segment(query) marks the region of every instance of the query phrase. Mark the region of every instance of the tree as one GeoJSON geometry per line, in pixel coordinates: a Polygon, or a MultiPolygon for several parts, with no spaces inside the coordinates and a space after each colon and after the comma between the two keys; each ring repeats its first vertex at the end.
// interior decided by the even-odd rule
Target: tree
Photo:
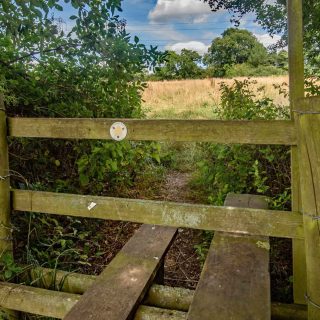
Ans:
{"type": "Polygon", "coordinates": [[[250,62],[254,67],[266,63],[268,55],[266,48],[262,45],[252,33],[246,30],[230,28],[222,33],[222,37],[215,38],[208,50],[208,53],[203,60],[209,65],[213,65],[215,68],[215,76],[224,76],[228,68],[234,65],[250,62]]]}
{"type": "Polygon", "coordinates": [[[199,66],[200,63],[202,58],[198,52],[192,50],[182,49],[180,56],[179,67],[179,73],[178,71],[179,78],[185,79],[190,78],[197,78],[201,77],[202,71],[202,70],[199,66]]]}
{"type": "Polygon", "coordinates": [[[134,42],[130,42],[130,37],[125,30],[125,23],[115,14],[116,10],[121,11],[121,0],[84,0],[16,1],[5,0],[0,2],[0,44],[2,48],[0,55],[0,70],[2,87],[6,92],[6,103],[9,111],[13,114],[59,116],[82,116],[99,117],[104,116],[125,117],[138,116],[140,108],[140,93],[143,88],[142,78],[137,77],[148,64],[152,64],[158,57],[155,48],[147,49],[136,37],[134,42]],[[70,30],[64,31],[62,22],[52,16],[55,11],[63,11],[63,3],[70,3],[74,12],[66,22],[70,26],[70,30]]]}
{"type": "Polygon", "coordinates": [[[180,54],[173,51],[167,51],[165,61],[157,67],[155,75],[157,79],[165,80],[178,79],[198,78],[202,76],[203,71],[199,65],[201,61],[201,56],[195,51],[184,49],[183,48],[180,54]]]}
{"type": "MultiPolygon", "coordinates": [[[[0,92],[4,93],[7,115],[16,116],[53,117],[142,117],[141,94],[145,86],[143,73],[146,67],[154,65],[160,56],[155,47],[148,49],[136,37],[132,40],[125,28],[125,22],[117,15],[121,10],[121,0],[57,0],[17,1],[5,0],[0,2],[0,43],[2,47],[0,54],[0,92]],[[56,17],[67,4],[72,12],[66,22],[56,17]],[[64,24],[68,25],[67,31],[64,24]]],[[[114,147],[113,143],[54,141],[50,144],[39,141],[15,141],[10,145],[12,153],[17,155],[11,162],[12,169],[22,173],[31,185],[40,181],[50,189],[76,190],[90,188],[92,192],[102,191],[106,180],[110,182],[118,179],[115,173],[121,170],[125,172],[133,172],[139,165],[135,166],[129,161],[122,161],[126,153],[130,153],[132,148],[129,143],[118,144],[114,147]],[[95,165],[81,161],[83,156],[90,159],[93,150],[97,153],[103,149],[109,161],[95,165]],[[92,178],[90,186],[87,177],[89,169],[92,178]],[[20,161],[20,156],[27,159],[31,161],[20,161]]],[[[150,157],[147,147],[143,156],[150,157]]],[[[130,178],[122,180],[130,183],[130,178]]],[[[144,160],[140,153],[140,162],[144,160]]]]}
{"type": "MultiPolygon", "coordinates": [[[[137,37],[131,38],[118,14],[121,10],[121,0],[1,0],[0,5],[0,94],[4,92],[6,113],[11,116],[56,117],[140,117],[144,115],[141,109],[141,94],[144,87],[144,72],[146,68],[155,64],[160,56],[155,48],[146,48],[137,37]],[[60,19],[59,13],[67,6],[73,11],[65,22],[60,19]]],[[[99,195],[110,193],[133,184],[135,177],[149,165],[159,161],[158,145],[150,143],[124,141],[120,143],[90,140],[91,141],[30,139],[14,139],[9,141],[11,185],[16,188],[79,193],[87,193],[99,195]]],[[[59,267],[75,269],[88,262],[87,242],[92,241],[98,225],[84,220],[62,217],[54,219],[43,215],[32,214],[14,216],[13,224],[18,227],[20,240],[28,239],[26,255],[19,258],[27,265],[30,261],[56,268],[63,254],[63,261],[59,267]],[[29,235],[25,224],[29,224],[29,235]],[[85,225],[89,229],[84,233],[85,225]]],[[[0,265],[3,258],[0,253],[0,265]]],[[[99,251],[98,245],[94,248],[99,251]]]]}
{"type": "MultiPolygon", "coordinates": [[[[233,14],[232,20],[237,26],[243,16],[248,13],[253,13],[256,17],[257,22],[272,35],[281,34],[282,37],[277,46],[281,48],[285,47],[287,44],[287,27],[286,0],[265,1],[263,0],[202,0],[208,4],[214,12],[223,9],[227,10],[233,14]]],[[[320,52],[320,4],[318,0],[303,0],[303,7],[304,31],[304,46],[308,65],[307,72],[320,75],[319,69],[320,59],[319,60],[320,52]]]]}

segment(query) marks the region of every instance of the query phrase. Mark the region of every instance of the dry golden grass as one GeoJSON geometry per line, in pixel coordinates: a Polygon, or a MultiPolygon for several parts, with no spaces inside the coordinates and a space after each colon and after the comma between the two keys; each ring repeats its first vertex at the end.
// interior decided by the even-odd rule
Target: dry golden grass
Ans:
{"type": "MultiPolygon", "coordinates": [[[[170,117],[181,118],[212,118],[214,108],[220,104],[220,84],[223,82],[229,85],[233,84],[233,79],[226,79],[212,78],[214,79],[162,81],[149,82],[148,86],[143,95],[144,107],[147,111],[148,117],[166,118],[170,117]]],[[[253,86],[258,96],[262,94],[256,91],[259,87],[264,86],[266,96],[273,99],[277,104],[288,105],[288,99],[279,94],[279,90],[275,89],[273,85],[280,85],[284,83],[288,83],[288,78],[285,76],[277,76],[273,77],[264,77],[250,78],[258,82],[253,86]]],[[[237,78],[235,79],[242,80],[247,78],[237,78]]]]}

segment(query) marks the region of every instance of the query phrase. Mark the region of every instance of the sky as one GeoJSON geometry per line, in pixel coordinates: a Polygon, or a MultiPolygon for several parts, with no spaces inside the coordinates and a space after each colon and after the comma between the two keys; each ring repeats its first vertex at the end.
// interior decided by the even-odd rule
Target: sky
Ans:
{"type": "MultiPolygon", "coordinates": [[[[179,53],[184,48],[197,51],[201,54],[206,53],[213,39],[221,35],[224,30],[233,26],[230,22],[231,15],[227,11],[211,12],[209,5],[200,0],[123,0],[122,3],[123,12],[119,13],[120,17],[127,21],[127,25],[126,30],[133,36],[138,36],[141,43],[148,45],[158,46],[159,50],[173,50],[179,53]]],[[[243,18],[239,27],[250,31],[266,46],[276,43],[280,37],[275,35],[273,39],[256,23],[252,14],[248,14],[243,18]]],[[[67,7],[63,14],[68,15],[69,11],[67,7]]]]}
{"type": "MultiPolygon", "coordinates": [[[[127,31],[133,35],[137,35],[144,44],[158,46],[160,50],[172,50],[179,52],[184,48],[198,51],[201,55],[206,52],[213,39],[219,36],[226,29],[233,26],[230,22],[231,15],[227,11],[211,12],[209,5],[199,0],[125,0],[122,2],[123,10],[121,17],[127,20],[127,31]]],[[[246,29],[254,33],[258,40],[266,46],[273,44],[279,40],[279,35],[272,38],[254,21],[255,16],[251,14],[244,17],[241,23],[240,28],[246,29]]]]}

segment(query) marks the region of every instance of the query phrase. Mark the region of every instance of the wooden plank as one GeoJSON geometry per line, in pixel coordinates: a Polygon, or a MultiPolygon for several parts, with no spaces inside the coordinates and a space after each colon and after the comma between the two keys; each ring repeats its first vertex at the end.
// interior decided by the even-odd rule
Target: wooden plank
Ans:
{"type": "Polygon", "coordinates": [[[13,137],[35,137],[65,139],[111,139],[109,129],[112,124],[117,121],[123,121],[127,127],[128,131],[127,140],[156,141],[189,141],[222,143],[226,144],[231,143],[256,144],[271,144],[296,145],[296,137],[293,122],[280,120],[272,121],[230,121],[208,120],[154,120],[116,119],[92,119],[32,118],[9,118],[9,135],[13,137]]]}
{"type": "Polygon", "coordinates": [[[97,320],[101,319],[116,320],[128,319],[133,316],[136,309],[154,278],[167,249],[174,237],[177,229],[165,227],[159,227],[148,225],[143,225],[127,243],[101,274],[98,277],[96,281],[84,294],[79,301],[64,318],[66,320],[73,320],[86,319],[97,320]]]}
{"type": "Polygon", "coordinates": [[[311,320],[320,319],[320,275],[319,273],[320,259],[320,170],[320,100],[318,105],[309,103],[305,112],[317,112],[317,114],[300,114],[298,119],[299,137],[299,143],[298,147],[299,153],[300,182],[301,190],[301,197],[305,236],[307,275],[307,288],[308,318],[311,320]]]}
{"type": "MultiPolygon", "coordinates": [[[[293,110],[300,108],[297,104],[297,100],[304,97],[304,67],[303,44],[303,25],[302,0],[287,0],[288,24],[288,40],[289,70],[289,94],[290,102],[291,118],[296,121],[293,110]]],[[[292,243],[293,255],[293,294],[295,303],[305,303],[304,295],[306,291],[306,274],[305,251],[304,242],[301,240],[294,239],[292,243]]],[[[298,152],[297,147],[293,145],[291,152],[291,174],[292,210],[301,212],[300,189],[299,175],[298,152]]]]}
{"type": "Polygon", "coordinates": [[[303,238],[303,232],[302,217],[300,213],[282,211],[262,210],[244,208],[220,207],[204,205],[184,204],[168,202],[102,197],[65,194],[32,191],[14,190],[12,194],[13,209],[19,211],[26,211],[103,219],[118,220],[176,227],[182,227],[206,230],[224,231],[233,233],[259,235],[293,238],[303,238]],[[92,202],[97,204],[92,210],[88,210],[88,205],[92,202]]]}
{"type": "MultiPolygon", "coordinates": [[[[269,256],[269,241],[267,237],[247,236],[241,236],[224,233],[215,233],[204,267],[188,314],[188,320],[210,320],[214,319],[219,320],[231,319],[236,320],[265,320],[271,318],[270,295],[269,256]]],[[[267,208],[267,203],[265,197],[248,195],[238,195],[230,194],[225,201],[225,205],[251,206],[255,208],[267,208]]]]}

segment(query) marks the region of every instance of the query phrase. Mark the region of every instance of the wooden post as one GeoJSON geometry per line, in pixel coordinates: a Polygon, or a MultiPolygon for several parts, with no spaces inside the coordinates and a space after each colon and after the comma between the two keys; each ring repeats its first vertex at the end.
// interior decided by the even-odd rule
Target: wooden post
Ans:
{"type": "Polygon", "coordinates": [[[4,107],[2,98],[0,95],[0,252],[1,256],[8,251],[12,251],[11,231],[10,222],[10,186],[9,175],[8,152],[7,137],[6,116],[4,111],[4,107]]]}
{"type": "MultiPolygon", "coordinates": [[[[12,252],[12,232],[10,224],[10,191],[9,168],[8,153],[7,136],[7,132],[6,117],[2,95],[0,93],[0,257],[9,252],[12,252]]],[[[17,313],[6,309],[1,309],[0,314],[5,313],[7,318],[11,320],[17,319],[17,313]]]]}
{"type": "MultiPolygon", "coordinates": [[[[302,4],[302,0],[287,0],[288,14],[289,57],[289,88],[290,100],[291,116],[293,121],[296,121],[293,111],[295,108],[295,101],[300,98],[304,98],[304,68],[303,45],[303,27],[302,4]]],[[[304,241],[295,239],[293,239],[293,287],[294,303],[303,304],[305,303],[304,295],[306,291],[306,271],[305,252],[304,241]]],[[[299,172],[298,155],[297,147],[292,147],[291,160],[291,172],[292,194],[292,211],[301,211],[299,172]]]]}
{"type": "Polygon", "coordinates": [[[299,142],[298,146],[299,154],[299,160],[302,208],[305,234],[306,259],[307,271],[307,284],[306,299],[308,306],[308,319],[313,320],[320,319],[320,234],[320,98],[303,99],[300,104],[305,106],[299,110],[298,115],[299,142]]]}

